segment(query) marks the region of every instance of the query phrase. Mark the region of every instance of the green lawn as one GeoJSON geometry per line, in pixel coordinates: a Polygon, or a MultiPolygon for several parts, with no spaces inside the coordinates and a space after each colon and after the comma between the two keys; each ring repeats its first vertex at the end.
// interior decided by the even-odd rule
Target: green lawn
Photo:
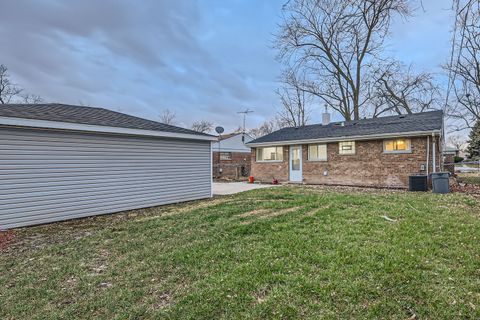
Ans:
{"type": "Polygon", "coordinates": [[[31,228],[17,231],[16,242],[0,255],[0,319],[115,319],[161,318],[172,319],[216,319],[221,318],[250,319],[280,318],[349,319],[426,319],[480,319],[480,203],[476,199],[460,194],[443,195],[386,191],[297,187],[280,187],[272,189],[263,189],[232,196],[31,228]]]}

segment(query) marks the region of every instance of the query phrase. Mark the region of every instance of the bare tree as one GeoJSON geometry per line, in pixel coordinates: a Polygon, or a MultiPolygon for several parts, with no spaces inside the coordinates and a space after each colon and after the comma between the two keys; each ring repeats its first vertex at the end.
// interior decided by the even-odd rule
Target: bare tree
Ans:
{"type": "Polygon", "coordinates": [[[296,70],[289,68],[282,75],[283,88],[276,90],[281,102],[281,109],[278,113],[279,120],[289,126],[296,127],[305,125],[309,119],[309,115],[310,111],[308,107],[309,97],[308,93],[303,89],[305,81],[305,78],[299,75],[296,70]]]}
{"type": "Polygon", "coordinates": [[[28,94],[20,94],[21,101],[26,104],[35,104],[43,102],[43,98],[37,95],[26,93],[28,94]]]}
{"type": "Polygon", "coordinates": [[[466,143],[466,140],[464,136],[460,135],[450,135],[447,140],[448,144],[449,144],[454,147],[458,150],[462,150],[462,149],[466,143]]]}
{"type": "Polygon", "coordinates": [[[27,93],[23,93],[25,91],[16,84],[11,81],[8,69],[5,65],[1,64],[0,67],[0,104],[16,103],[20,103],[31,104],[43,102],[43,100],[40,96],[27,93]]]}
{"type": "Polygon", "coordinates": [[[10,80],[10,76],[8,73],[8,69],[5,65],[1,64],[0,67],[0,104],[5,104],[9,103],[22,92],[22,89],[20,88],[10,80]]]}
{"type": "Polygon", "coordinates": [[[431,110],[438,109],[441,102],[439,86],[434,82],[433,75],[425,72],[417,73],[413,71],[411,66],[407,67],[400,63],[393,61],[378,68],[375,73],[371,95],[372,116],[377,117],[383,114],[409,114],[431,110]]]}
{"type": "Polygon", "coordinates": [[[278,120],[274,119],[272,120],[268,120],[263,123],[257,128],[252,129],[247,133],[254,138],[258,138],[265,135],[269,134],[279,129],[281,124],[278,120]]]}
{"type": "Polygon", "coordinates": [[[339,112],[346,120],[359,119],[361,110],[369,100],[368,91],[364,87],[370,83],[371,70],[380,58],[379,56],[393,16],[397,15],[406,16],[410,12],[407,0],[291,0],[284,7],[284,20],[277,38],[276,44],[279,50],[279,59],[304,70],[308,81],[304,89],[308,92],[318,97],[333,109],[339,112]]]}
{"type": "Polygon", "coordinates": [[[467,128],[471,129],[480,118],[480,2],[476,0],[460,1],[462,0],[454,0],[454,4],[457,12],[456,31],[453,38],[452,54],[450,63],[445,67],[449,73],[451,83],[454,94],[454,101],[451,101],[448,111],[449,116],[456,120],[455,129],[459,131],[467,128]]]}
{"type": "Polygon", "coordinates": [[[202,133],[208,133],[212,131],[213,127],[213,123],[209,121],[204,120],[194,121],[191,127],[192,130],[202,133]]]}
{"type": "Polygon", "coordinates": [[[177,121],[176,120],[176,113],[168,109],[164,109],[160,115],[159,114],[160,122],[161,122],[168,125],[175,125],[177,121]]]}

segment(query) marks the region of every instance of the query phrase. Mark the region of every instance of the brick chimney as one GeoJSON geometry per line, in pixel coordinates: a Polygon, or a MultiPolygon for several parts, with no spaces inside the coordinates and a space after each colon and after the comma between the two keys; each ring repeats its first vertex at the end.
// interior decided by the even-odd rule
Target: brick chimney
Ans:
{"type": "Polygon", "coordinates": [[[331,119],[330,119],[331,117],[330,112],[329,114],[328,109],[326,105],[325,106],[325,110],[323,114],[322,115],[322,125],[328,125],[330,123],[331,119]]]}

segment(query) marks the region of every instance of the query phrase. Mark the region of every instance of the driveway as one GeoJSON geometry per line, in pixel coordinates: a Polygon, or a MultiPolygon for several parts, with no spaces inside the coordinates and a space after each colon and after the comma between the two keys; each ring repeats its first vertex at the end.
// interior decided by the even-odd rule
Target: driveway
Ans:
{"type": "Polygon", "coordinates": [[[255,189],[275,187],[279,185],[261,184],[250,184],[246,182],[230,182],[232,183],[224,182],[226,183],[220,182],[213,182],[213,195],[227,195],[234,194],[255,189]]]}

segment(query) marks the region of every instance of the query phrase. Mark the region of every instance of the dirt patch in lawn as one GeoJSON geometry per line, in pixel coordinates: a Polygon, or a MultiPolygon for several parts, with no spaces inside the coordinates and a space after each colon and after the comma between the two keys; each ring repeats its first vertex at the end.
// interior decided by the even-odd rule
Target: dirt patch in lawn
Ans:
{"type": "Polygon", "coordinates": [[[0,231],[0,251],[4,250],[11,244],[12,244],[15,238],[15,234],[14,231],[10,230],[6,231],[0,231]]]}

